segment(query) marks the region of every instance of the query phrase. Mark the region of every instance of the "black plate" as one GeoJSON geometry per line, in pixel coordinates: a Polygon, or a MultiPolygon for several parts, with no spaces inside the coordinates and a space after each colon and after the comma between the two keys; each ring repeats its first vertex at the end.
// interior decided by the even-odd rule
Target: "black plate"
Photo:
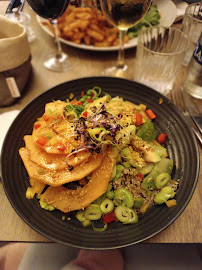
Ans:
{"type": "Polygon", "coordinates": [[[11,204],[20,217],[35,230],[44,236],[54,241],[81,248],[100,249],[110,249],[129,245],[143,241],[157,234],[167,227],[180,215],[187,205],[192,196],[197,183],[199,171],[199,156],[197,144],[192,132],[185,119],[176,108],[168,99],[152,89],[132,81],[117,78],[103,77],[89,77],[67,82],[51,89],[36,98],[24,108],[14,121],[8,132],[3,145],[1,158],[2,176],[4,189],[11,204]],[[62,221],[62,213],[56,210],[53,212],[46,211],[40,208],[37,199],[29,200],[25,197],[26,190],[29,185],[28,176],[25,168],[18,153],[19,148],[24,146],[23,137],[27,134],[31,134],[33,125],[36,119],[44,113],[44,107],[46,103],[56,99],[64,100],[69,97],[69,93],[73,92],[76,96],[80,96],[80,93],[93,87],[94,86],[101,86],[102,90],[114,96],[119,95],[137,104],[143,103],[153,110],[157,116],[154,122],[159,133],[163,132],[167,134],[168,138],[166,146],[168,149],[169,157],[174,160],[174,166],[173,179],[181,178],[180,184],[176,194],[177,204],[176,206],[169,208],[165,205],[151,207],[139,220],[138,224],[126,225],[115,223],[109,224],[107,231],[100,233],[93,231],[91,226],[84,228],[75,218],[68,221],[62,221]],[[159,105],[159,98],[163,98],[163,103],[159,105]]]}

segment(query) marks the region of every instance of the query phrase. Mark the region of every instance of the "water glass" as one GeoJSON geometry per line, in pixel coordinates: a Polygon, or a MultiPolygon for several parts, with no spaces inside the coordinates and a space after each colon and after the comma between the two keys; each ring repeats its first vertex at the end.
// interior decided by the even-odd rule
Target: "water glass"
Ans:
{"type": "Polygon", "coordinates": [[[189,46],[189,42],[186,35],[180,30],[175,28],[169,27],[158,26],[145,29],[141,31],[138,37],[137,53],[136,57],[135,70],[135,75],[134,80],[140,82],[156,90],[165,95],[172,89],[175,79],[184,58],[186,52],[189,46]]]}
{"type": "Polygon", "coordinates": [[[190,4],[192,5],[187,6],[182,24],[182,31],[187,35],[190,42],[190,45],[188,50],[185,56],[185,58],[183,62],[183,65],[188,66],[197,42],[199,38],[202,31],[202,2],[197,2],[199,3],[190,4]]]}

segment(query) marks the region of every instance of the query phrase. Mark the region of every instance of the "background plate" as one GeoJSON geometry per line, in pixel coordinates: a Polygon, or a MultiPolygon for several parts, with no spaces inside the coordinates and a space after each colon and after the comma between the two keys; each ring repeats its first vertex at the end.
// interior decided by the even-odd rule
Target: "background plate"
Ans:
{"type": "Polygon", "coordinates": [[[90,77],[70,81],[57,86],[43,93],[26,106],[20,113],[14,121],[9,130],[4,141],[1,157],[2,176],[4,189],[11,204],[15,210],[23,220],[35,230],[46,237],[54,241],[82,248],[101,249],[109,249],[126,246],[143,241],[157,234],[168,226],[179,216],[186,206],[191,198],[197,183],[199,171],[199,155],[196,141],[191,129],[187,124],[185,119],[168,99],[159,93],[147,87],[136,82],[117,78],[105,77],[90,77]],[[29,185],[28,176],[25,168],[18,153],[19,148],[24,146],[23,136],[27,134],[31,134],[33,125],[36,119],[44,113],[44,107],[47,102],[59,99],[64,100],[69,97],[69,93],[73,92],[76,96],[80,96],[80,93],[93,87],[94,86],[100,86],[104,92],[107,92],[113,96],[119,95],[137,104],[143,103],[153,110],[157,116],[154,122],[159,133],[163,132],[167,134],[168,138],[166,145],[168,149],[169,157],[174,160],[174,169],[172,177],[176,180],[181,177],[180,184],[176,194],[177,204],[176,206],[169,208],[165,205],[151,207],[144,215],[140,216],[138,224],[125,225],[118,223],[109,224],[107,231],[100,233],[93,231],[92,226],[84,228],[80,222],[75,219],[63,222],[61,218],[63,214],[56,210],[52,212],[43,210],[39,205],[37,199],[29,200],[25,197],[26,190],[29,185]],[[163,103],[159,106],[159,98],[163,98],[163,103]]]}
{"type": "MultiPolygon", "coordinates": [[[[171,26],[175,20],[177,12],[177,10],[175,4],[170,0],[163,1],[161,0],[154,0],[152,5],[156,4],[160,13],[161,16],[160,25],[165,26],[171,26]]],[[[68,41],[60,37],[60,41],[65,44],[73,47],[86,50],[97,51],[117,51],[119,48],[119,46],[103,47],[96,47],[91,45],[79,44],[73,43],[75,42],[68,41]]],[[[43,25],[42,22],[46,21],[47,22],[44,18],[40,17],[37,15],[36,17],[39,24],[42,29],[49,35],[53,37],[53,33],[51,31],[48,26],[43,25]]],[[[124,46],[125,49],[129,49],[137,46],[137,38],[133,38],[135,39],[132,39],[127,43],[124,46]]]]}

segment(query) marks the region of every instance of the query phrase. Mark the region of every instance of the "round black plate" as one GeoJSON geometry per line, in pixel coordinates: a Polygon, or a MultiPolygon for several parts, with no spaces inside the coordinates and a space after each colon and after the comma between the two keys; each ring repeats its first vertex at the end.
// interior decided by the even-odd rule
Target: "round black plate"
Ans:
{"type": "Polygon", "coordinates": [[[126,246],[143,241],[155,235],[170,225],[183,211],[192,197],[197,182],[199,171],[199,155],[196,141],[190,128],[187,124],[185,119],[176,108],[168,99],[152,89],[132,81],[117,78],[105,77],[89,77],[66,82],[51,89],[36,98],[24,108],[14,121],[9,130],[5,139],[2,150],[1,159],[2,176],[4,189],[11,204],[20,217],[35,230],[44,236],[54,241],[65,244],[81,248],[98,249],[111,249],[126,246]],[[165,205],[151,207],[139,220],[138,224],[124,225],[115,222],[109,225],[107,231],[101,233],[93,231],[92,227],[82,227],[81,223],[75,219],[62,221],[63,214],[56,210],[52,212],[46,211],[40,208],[37,199],[29,200],[25,198],[26,189],[29,185],[28,176],[25,168],[18,153],[19,148],[24,146],[23,136],[27,134],[31,134],[33,125],[36,119],[43,114],[45,104],[57,99],[64,100],[70,96],[68,95],[72,92],[79,97],[81,92],[91,88],[94,86],[100,86],[104,92],[108,93],[112,96],[121,96],[126,100],[131,101],[137,104],[143,103],[153,110],[157,116],[154,122],[159,133],[166,133],[168,137],[166,145],[168,149],[169,157],[174,160],[174,166],[173,179],[181,179],[176,195],[177,205],[173,207],[169,208],[165,205]],[[163,98],[163,103],[159,104],[159,98],[163,98]]]}

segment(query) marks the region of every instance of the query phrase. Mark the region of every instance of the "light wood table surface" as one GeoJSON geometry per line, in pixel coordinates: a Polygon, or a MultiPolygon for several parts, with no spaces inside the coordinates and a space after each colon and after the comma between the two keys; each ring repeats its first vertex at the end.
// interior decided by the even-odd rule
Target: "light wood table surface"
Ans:
{"type": "MultiPolygon", "coordinates": [[[[33,74],[25,90],[23,95],[17,103],[11,106],[4,108],[0,108],[0,114],[8,111],[17,110],[21,110],[33,99],[37,96],[50,88],[59,84],[76,78],[94,76],[101,76],[104,69],[115,64],[117,59],[117,52],[98,52],[81,50],[65,45],[62,46],[64,51],[68,54],[73,66],[72,70],[64,73],[59,73],[47,70],[43,65],[44,57],[50,52],[55,51],[55,45],[53,39],[45,33],[43,31],[38,24],[34,13],[26,3],[23,11],[29,13],[31,16],[31,25],[36,35],[36,40],[30,44],[32,59],[33,74]]],[[[176,221],[172,223],[169,227],[157,235],[146,241],[148,243],[201,243],[201,223],[202,219],[201,202],[201,196],[200,192],[201,188],[202,173],[200,173],[198,184],[191,200],[186,208],[176,221]]],[[[1,202],[0,207],[0,241],[47,242],[48,240],[32,229],[20,218],[10,204],[4,192],[2,184],[0,181],[0,198],[1,202]]],[[[135,71],[135,48],[126,51],[126,62],[129,67],[131,79],[135,71]]],[[[179,87],[185,70],[182,68],[177,77],[176,84],[179,87]]],[[[0,14],[3,13],[7,5],[6,1],[1,1],[0,6],[0,14]]],[[[200,148],[200,156],[202,155],[200,148]]],[[[200,101],[199,105],[202,105],[200,101]]]]}

